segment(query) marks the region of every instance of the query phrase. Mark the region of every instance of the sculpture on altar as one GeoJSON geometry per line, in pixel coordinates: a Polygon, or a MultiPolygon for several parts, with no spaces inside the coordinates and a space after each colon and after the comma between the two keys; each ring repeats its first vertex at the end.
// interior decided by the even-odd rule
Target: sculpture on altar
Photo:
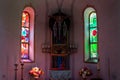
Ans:
{"type": "Polygon", "coordinates": [[[49,22],[49,26],[52,31],[52,43],[55,44],[66,44],[68,35],[68,31],[70,26],[70,21],[68,17],[60,11],[58,13],[52,14],[54,15],[50,17],[49,22]]]}

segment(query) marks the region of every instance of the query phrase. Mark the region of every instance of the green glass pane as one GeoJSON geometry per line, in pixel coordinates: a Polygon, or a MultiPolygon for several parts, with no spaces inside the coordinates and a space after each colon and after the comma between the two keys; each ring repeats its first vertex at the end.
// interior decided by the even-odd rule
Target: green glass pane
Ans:
{"type": "Polygon", "coordinates": [[[90,57],[92,58],[96,58],[98,56],[97,53],[97,44],[90,44],[90,53],[91,53],[90,57]]]}
{"type": "Polygon", "coordinates": [[[96,13],[91,13],[90,18],[90,27],[96,27],[97,25],[97,20],[96,13]]]}
{"type": "Polygon", "coordinates": [[[90,42],[97,42],[97,28],[90,28],[90,42]]]}
{"type": "Polygon", "coordinates": [[[85,52],[88,56],[89,52],[89,43],[87,41],[85,44],[85,52]]]}

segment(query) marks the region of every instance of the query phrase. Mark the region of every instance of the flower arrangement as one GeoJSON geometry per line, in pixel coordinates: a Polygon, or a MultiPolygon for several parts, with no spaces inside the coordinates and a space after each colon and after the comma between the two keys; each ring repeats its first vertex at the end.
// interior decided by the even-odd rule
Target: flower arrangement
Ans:
{"type": "Polygon", "coordinates": [[[82,76],[83,79],[87,77],[87,76],[91,76],[92,74],[91,70],[86,67],[83,67],[82,70],[81,68],[79,73],[81,77],[82,76]]]}
{"type": "Polygon", "coordinates": [[[44,75],[44,71],[41,69],[37,67],[33,67],[29,72],[30,75],[35,78],[39,78],[43,73],[44,75]]]}

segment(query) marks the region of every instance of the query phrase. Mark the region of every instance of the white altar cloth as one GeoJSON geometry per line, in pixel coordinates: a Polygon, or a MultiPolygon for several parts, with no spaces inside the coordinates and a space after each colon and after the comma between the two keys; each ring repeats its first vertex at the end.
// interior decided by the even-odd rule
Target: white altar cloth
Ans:
{"type": "Polygon", "coordinates": [[[49,70],[50,78],[52,80],[69,80],[71,77],[71,71],[69,70],[49,70]]]}

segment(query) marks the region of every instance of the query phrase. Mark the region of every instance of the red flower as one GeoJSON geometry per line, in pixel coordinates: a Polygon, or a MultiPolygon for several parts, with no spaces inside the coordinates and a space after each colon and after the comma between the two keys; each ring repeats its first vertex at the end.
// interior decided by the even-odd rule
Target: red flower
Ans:
{"type": "Polygon", "coordinates": [[[29,72],[29,74],[35,78],[38,78],[43,74],[45,73],[42,71],[43,70],[37,67],[33,67],[29,72]]]}

